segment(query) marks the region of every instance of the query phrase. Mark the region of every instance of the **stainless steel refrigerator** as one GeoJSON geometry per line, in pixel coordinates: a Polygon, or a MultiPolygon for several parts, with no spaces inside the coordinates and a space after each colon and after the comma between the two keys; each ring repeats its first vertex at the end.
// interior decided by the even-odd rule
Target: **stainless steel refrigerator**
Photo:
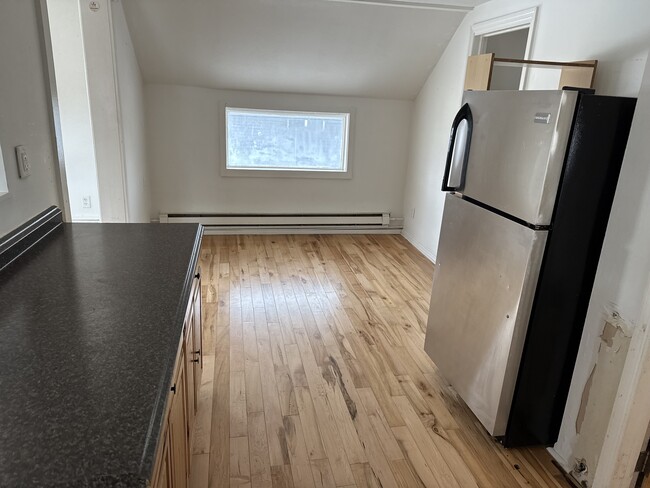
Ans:
{"type": "Polygon", "coordinates": [[[509,446],[553,443],[557,438],[590,295],[634,109],[635,99],[598,96],[578,90],[548,91],[467,91],[462,106],[453,123],[442,188],[446,193],[425,345],[425,349],[443,374],[489,432],[509,446]]]}

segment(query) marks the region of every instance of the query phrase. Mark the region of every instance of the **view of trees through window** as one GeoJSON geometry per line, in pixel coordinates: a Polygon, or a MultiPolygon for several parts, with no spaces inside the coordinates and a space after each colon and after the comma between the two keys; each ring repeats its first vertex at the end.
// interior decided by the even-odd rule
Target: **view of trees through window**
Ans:
{"type": "Polygon", "coordinates": [[[289,170],[346,171],[347,157],[347,138],[349,114],[319,113],[226,108],[227,159],[226,167],[230,169],[282,169],[289,170]]]}

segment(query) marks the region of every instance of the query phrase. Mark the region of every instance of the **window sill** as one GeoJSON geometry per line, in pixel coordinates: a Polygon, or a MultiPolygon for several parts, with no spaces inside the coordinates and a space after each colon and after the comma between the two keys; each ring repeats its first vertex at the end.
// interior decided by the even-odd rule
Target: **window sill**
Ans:
{"type": "Polygon", "coordinates": [[[346,172],[298,170],[293,171],[291,170],[255,169],[229,169],[222,166],[220,172],[221,176],[228,177],[242,177],[265,178],[275,178],[324,179],[352,179],[352,174],[349,168],[346,172]]]}

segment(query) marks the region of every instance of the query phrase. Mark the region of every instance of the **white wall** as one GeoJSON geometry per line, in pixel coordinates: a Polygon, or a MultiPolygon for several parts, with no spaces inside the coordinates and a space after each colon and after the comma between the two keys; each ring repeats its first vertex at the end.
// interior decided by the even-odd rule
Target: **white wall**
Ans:
{"type": "Polygon", "coordinates": [[[343,212],[390,211],[393,217],[401,217],[412,102],[406,101],[215,90],[174,85],[147,85],[145,89],[148,157],[152,180],[152,217],[157,217],[160,212],[256,212],[260,213],[287,212],[343,212]],[[355,118],[350,156],[353,175],[352,179],[222,177],[219,173],[220,155],[220,132],[223,128],[221,111],[225,102],[233,105],[242,104],[301,110],[343,111],[353,109],[355,118]]]}
{"type": "Polygon", "coordinates": [[[86,70],[81,25],[79,2],[67,0],[48,0],[47,5],[50,28],[54,73],[57,89],[60,125],[63,150],[65,158],[66,176],[71,218],[74,221],[100,221],[100,204],[95,161],[95,153],[86,78],[86,70]],[[90,208],[83,208],[83,197],[90,197],[90,208]]]}
{"type": "Polygon", "coordinates": [[[146,165],[143,82],[124,14],[122,3],[118,0],[99,4],[98,10],[92,10],[86,0],[47,0],[55,79],[57,87],[62,149],[64,155],[68,196],[72,221],[135,222],[148,222],[150,198],[146,165]],[[86,196],[90,196],[91,208],[84,208],[81,203],[86,196]]]}
{"type": "Polygon", "coordinates": [[[101,202],[101,221],[106,222],[126,222],[128,218],[126,183],[126,177],[119,120],[119,105],[113,36],[112,16],[111,12],[112,2],[99,2],[99,10],[91,10],[88,1],[79,0],[80,6],[83,43],[85,57],[88,94],[95,152],[95,160],[99,194],[101,202]]]}
{"type": "Polygon", "coordinates": [[[9,191],[7,195],[0,197],[0,237],[51,205],[60,205],[57,171],[47,85],[40,34],[40,16],[33,1],[9,0],[0,2],[0,102],[0,144],[3,156],[9,191]],[[32,175],[26,179],[19,179],[14,150],[15,145],[24,145],[32,162],[32,175]]]}
{"type": "Polygon", "coordinates": [[[149,222],[150,216],[150,201],[149,180],[147,170],[143,82],[126,21],[121,1],[113,1],[112,7],[116,65],[119,103],[126,185],[128,222],[149,222]]]}
{"type": "MultiPolygon", "coordinates": [[[[493,0],[478,7],[466,16],[416,99],[411,134],[411,152],[405,192],[404,211],[407,216],[404,235],[435,261],[444,198],[439,190],[442,178],[450,125],[461,101],[466,59],[469,52],[470,28],[472,24],[540,4],[530,58],[556,60],[599,59],[596,81],[597,93],[635,96],[638,92],[650,42],[650,3],[640,0],[617,2],[610,0],[577,0],[569,2],[561,0],[493,0]]],[[[532,73],[529,87],[541,88],[535,77],[532,73]]]]}
{"type": "MultiPolygon", "coordinates": [[[[441,186],[451,122],[460,106],[469,36],[467,20],[464,20],[423,87],[414,104],[410,138],[410,152],[404,192],[404,211],[405,215],[403,235],[430,259],[435,261],[444,201],[441,186]]],[[[467,17],[473,17],[472,12],[467,17]]]]}
{"type": "MultiPolygon", "coordinates": [[[[589,443],[582,440],[576,444],[574,420],[578,414],[585,383],[596,361],[606,348],[600,337],[605,320],[620,328],[617,335],[624,335],[629,341],[636,327],[643,326],[642,308],[650,276],[650,139],[650,66],[646,66],[638,102],[614,201],[585,324],[576,370],[569,395],[569,400],[556,450],[564,458],[587,456],[591,451],[589,443]]],[[[596,375],[604,369],[616,369],[620,379],[621,367],[620,358],[613,357],[605,364],[598,362],[596,375]]],[[[607,425],[600,425],[598,434],[603,438],[607,425]]],[[[596,467],[591,464],[588,479],[592,478],[596,467]]],[[[602,409],[612,409],[613,402],[598,407],[602,409]]],[[[643,17],[650,23],[647,10],[643,17]]],[[[640,424],[639,429],[645,431],[647,426],[640,424]]]]}
{"type": "MultiPolygon", "coordinates": [[[[494,0],[478,7],[465,18],[416,100],[412,126],[411,153],[406,182],[404,210],[406,215],[404,235],[428,255],[435,259],[443,206],[443,195],[439,190],[444,166],[450,125],[461,100],[466,58],[469,52],[470,26],[474,23],[540,4],[531,53],[532,59],[566,60],[599,59],[595,86],[597,93],[630,96],[638,95],[650,43],[650,2],[639,0],[620,2],[609,0],[544,0],[538,1],[494,0]],[[410,219],[414,208],[416,217],[410,219]]],[[[647,161],[650,145],[640,128],[635,125],[621,176],[585,326],[582,342],[560,436],[554,450],[562,461],[572,465],[576,440],[575,423],[584,386],[595,362],[600,334],[606,319],[616,322],[612,312],[617,312],[630,327],[636,326],[645,280],[650,272],[647,250],[650,246],[650,227],[647,216],[650,203],[650,166],[647,161]]],[[[542,88],[543,77],[533,73],[528,87],[542,88]]],[[[646,115],[638,114],[635,121],[646,115]]]]}

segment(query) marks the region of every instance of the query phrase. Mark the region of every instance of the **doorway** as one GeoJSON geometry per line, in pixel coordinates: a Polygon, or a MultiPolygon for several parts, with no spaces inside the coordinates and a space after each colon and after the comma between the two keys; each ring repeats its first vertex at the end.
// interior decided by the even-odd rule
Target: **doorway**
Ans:
{"type": "MultiPolygon", "coordinates": [[[[488,36],[484,40],[483,44],[485,49],[484,53],[494,53],[496,57],[510,59],[525,59],[529,33],[529,28],[525,28],[509,32],[488,36]]],[[[496,65],[493,69],[490,90],[517,90],[522,88],[523,74],[524,67],[502,66],[496,65]]]]}
{"type": "MultiPolygon", "coordinates": [[[[496,57],[506,59],[527,59],[529,56],[536,14],[536,8],[532,8],[474,24],[472,28],[472,38],[470,44],[470,55],[477,55],[489,53],[494,53],[496,57]]],[[[512,66],[494,65],[490,86],[490,90],[514,90],[525,89],[527,68],[522,66],[512,66]]]]}

